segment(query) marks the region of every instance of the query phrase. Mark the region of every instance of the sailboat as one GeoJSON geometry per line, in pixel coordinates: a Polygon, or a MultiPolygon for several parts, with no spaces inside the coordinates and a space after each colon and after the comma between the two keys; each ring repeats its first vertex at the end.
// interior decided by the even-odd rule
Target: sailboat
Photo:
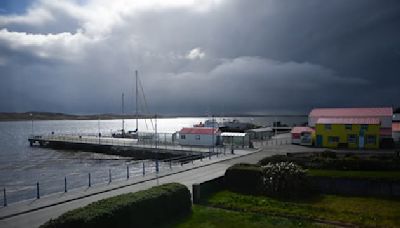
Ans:
{"type": "Polygon", "coordinates": [[[115,138],[125,138],[138,139],[138,128],[139,130],[138,123],[138,72],[136,69],[135,73],[136,79],[136,103],[136,115],[135,113],[136,119],[136,128],[135,130],[126,132],[125,130],[124,109],[124,93],[122,93],[122,129],[116,133],[112,133],[112,137],[115,138]]]}

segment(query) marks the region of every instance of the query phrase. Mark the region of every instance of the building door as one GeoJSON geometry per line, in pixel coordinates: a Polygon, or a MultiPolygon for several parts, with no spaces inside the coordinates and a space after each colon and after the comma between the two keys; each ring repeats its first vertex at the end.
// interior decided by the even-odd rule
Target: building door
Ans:
{"type": "Polygon", "coordinates": [[[316,146],[318,147],[322,147],[323,137],[322,135],[317,135],[316,138],[316,146]]]}
{"type": "Polygon", "coordinates": [[[359,138],[359,148],[362,149],[364,148],[364,135],[360,135],[359,138]]]}

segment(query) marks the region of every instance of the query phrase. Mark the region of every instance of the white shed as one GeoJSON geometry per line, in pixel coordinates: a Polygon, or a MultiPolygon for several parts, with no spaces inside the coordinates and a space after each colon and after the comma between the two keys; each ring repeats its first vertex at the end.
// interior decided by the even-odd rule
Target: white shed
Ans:
{"type": "Polygon", "coordinates": [[[265,128],[250,129],[245,132],[249,134],[250,141],[251,140],[264,140],[269,139],[274,135],[274,131],[272,127],[263,127],[265,128]]]}
{"type": "Polygon", "coordinates": [[[232,146],[245,148],[243,147],[249,147],[250,145],[249,135],[246,133],[228,132],[224,132],[220,134],[223,140],[223,144],[226,145],[230,145],[232,146]]]}
{"type": "Polygon", "coordinates": [[[182,128],[179,133],[179,144],[183,146],[213,146],[218,145],[219,142],[220,132],[218,128],[195,127],[194,127],[192,128],[182,128]]]}

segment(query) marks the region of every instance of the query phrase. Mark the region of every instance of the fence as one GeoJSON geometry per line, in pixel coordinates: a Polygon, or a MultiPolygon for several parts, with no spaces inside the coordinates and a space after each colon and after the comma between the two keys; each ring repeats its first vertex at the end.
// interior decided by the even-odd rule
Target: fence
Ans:
{"type": "Polygon", "coordinates": [[[157,174],[161,172],[167,173],[171,172],[175,169],[188,165],[195,165],[196,161],[210,160],[217,157],[227,155],[227,151],[222,149],[222,152],[195,154],[184,155],[168,159],[151,161],[150,160],[142,161],[137,161],[122,167],[116,167],[104,170],[94,170],[90,172],[84,173],[71,174],[57,180],[54,179],[50,181],[44,182],[37,181],[24,185],[6,185],[0,186],[3,194],[2,205],[5,207],[12,203],[24,200],[36,199],[38,200],[47,195],[57,193],[63,193],[67,194],[71,192],[81,191],[79,190],[85,191],[90,188],[107,185],[116,182],[138,180],[143,180],[146,176],[157,174]]]}
{"type": "Polygon", "coordinates": [[[283,137],[279,138],[273,138],[266,140],[253,140],[252,142],[254,147],[258,148],[266,146],[274,146],[287,145],[291,144],[291,137],[283,137]]]}

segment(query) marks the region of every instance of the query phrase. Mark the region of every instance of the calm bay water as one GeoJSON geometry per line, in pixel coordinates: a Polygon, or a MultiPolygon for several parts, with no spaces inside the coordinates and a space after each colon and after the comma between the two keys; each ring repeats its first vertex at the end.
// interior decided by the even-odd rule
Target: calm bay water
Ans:
{"type": "MultiPolygon", "coordinates": [[[[112,131],[121,130],[122,120],[64,120],[62,121],[33,121],[33,128],[32,121],[20,121],[0,122],[0,188],[6,188],[9,203],[35,197],[36,191],[36,182],[40,182],[41,194],[46,194],[64,191],[64,178],[67,177],[69,188],[87,186],[88,173],[91,173],[93,184],[107,182],[109,169],[112,170],[113,179],[126,177],[126,165],[130,166],[131,176],[138,176],[142,175],[141,163],[121,157],[81,151],[69,151],[35,147],[30,147],[27,138],[32,132],[36,135],[53,133],[58,134],[96,134],[100,131],[104,135],[110,135],[112,131]]],[[[170,118],[166,119],[157,119],[158,133],[179,131],[183,127],[189,127],[196,123],[203,122],[208,118],[170,118]]],[[[236,118],[242,121],[249,122],[262,126],[270,125],[273,121],[277,120],[289,125],[300,124],[308,120],[304,117],[260,117],[252,118],[236,118]]],[[[139,120],[139,130],[152,132],[155,121],[139,120]]],[[[125,120],[125,130],[132,130],[136,128],[135,119],[125,120]]],[[[147,161],[147,173],[154,172],[154,162],[147,161]]],[[[222,118],[216,118],[217,121],[222,121],[222,118]]]]}

